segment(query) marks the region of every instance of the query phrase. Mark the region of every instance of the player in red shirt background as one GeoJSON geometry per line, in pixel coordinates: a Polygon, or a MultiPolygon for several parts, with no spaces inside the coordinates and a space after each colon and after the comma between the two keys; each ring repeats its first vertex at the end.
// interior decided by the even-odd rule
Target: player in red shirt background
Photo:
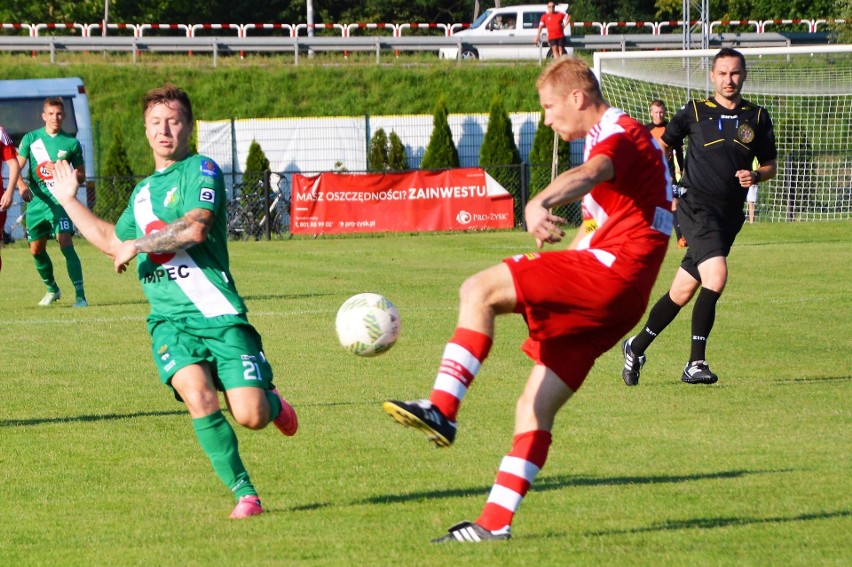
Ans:
{"type": "Polygon", "coordinates": [[[554,2],[548,2],[547,7],[547,11],[541,18],[535,40],[535,44],[539,46],[541,34],[543,29],[547,29],[547,39],[554,58],[558,58],[565,54],[565,36],[564,29],[568,25],[570,34],[571,15],[560,12],[556,12],[554,2]]]}
{"type": "MultiPolygon", "coordinates": [[[[5,231],[5,226],[7,218],[7,212],[12,204],[12,198],[20,173],[20,167],[17,158],[18,154],[11,138],[3,127],[0,125],[0,160],[6,163],[9,173],[9,190],[5,192],[3,184],[2,176],[0,176],[0,231],[5,231]]],[[[26,201],[31,200],[31,194],[28,190],[22,193],[22,198],[26,201]]],[[[0,234],[0,247],[2,247],[2,234],[0,234]]],[[[0,257],[0,270],[2,270],[2,257],[0,257]]]]}
{"type": "Polygon", "coordinates": [[[497,315],[520,313],[528,324],[529,335],[522,347],[534,364],[516,408],[513,445],[503,460],[486,505],[477,521],[456,524],[439,541],[473,542],[509,538],[513,516],[538,472],[544,465],[551,442],[551,432],[557,412],[581,386],[597,358],[612,347],[640,321],[667,249],[672,226],[671,205],[671,181],[664,155],[645,126],[605,102],[595,76],[585,62],[565,56],[545,69],[536,83],[546,124],[565,141],[586,137],[584,163],[561,174],[526,205],[525,216],[527,231],[534,237],[539,248],[562,241],[565,219],[551,214],[550,208],[582,200],[583,223],[567,249],[519,254],[470,277],[461,285],[458,324],[444,351],[430,399],[407,402],[388,400],[383,409],[399,423],[420,429],[439,447],[449,447],[455,439],[457,414],[462,401],[491,348],[497,315]]]}

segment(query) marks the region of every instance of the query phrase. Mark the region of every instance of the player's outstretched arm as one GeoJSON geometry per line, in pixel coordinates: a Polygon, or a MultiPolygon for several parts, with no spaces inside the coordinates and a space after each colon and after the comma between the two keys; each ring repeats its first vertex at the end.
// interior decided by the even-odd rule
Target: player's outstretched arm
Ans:
{"type": "Polygon", "coordinates": [[[169,253],[187,249],[206,240],[212,226],[215,216],[214,211],[199,208],[190,210],[182,217],[160,229],[136,240],[135,245],[140,252],[169,253]]]}
{"type": "Polygon", "coordinates": [[[114,259],[122,243],[115,233],[114,225],[98,217],[76,198],[79,185],[76,171],[67,161],[61,160],[56,162],[54,169],[54,175],[55,183],[52,190],[54,196],[86,239],[99,249],[114,259]]]}
{"type": "Polygon", "coordinates": [[[190,248],[205,241],[211,229],[215,216],[213,211],[205,209],[192,209],[182,217],[165,226],[161,229],[134,240],[124,242],[114,259],[116,271],[121,272],[128,262],[140,252],[151,253],[171,253],[190,248]]]}
{"type": "Polygon", "coordinates": [[[564,172],[557,177],[530,201],[540,201],[545,208],[569,204],[578,200],[591,191],[597,184],[613,178],[615,174],[613,164],[609,157],[602,155],[597,155],[580,165],[564,172]]]}
{"type": "Polygon", "coordinates": [[[590,191],[598,184],[614,177],[614,169],[611,161],[607,156],[599,155],[593,157],[588,161],[561,174],[527,204],[525,211],[525,218],[528,232],[535,237],[539,248],[545,243],[560,242],[565,233],[556,225],[564,224],[566,220],[550,213],[549,209],[556,206],[568,204],[577,201],[590,191]]]}

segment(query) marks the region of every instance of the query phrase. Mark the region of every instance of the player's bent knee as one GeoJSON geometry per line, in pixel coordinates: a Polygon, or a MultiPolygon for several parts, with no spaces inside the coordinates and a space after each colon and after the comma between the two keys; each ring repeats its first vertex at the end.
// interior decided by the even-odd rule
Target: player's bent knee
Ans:
{"type": "Polygon", "coordinates": [[[459,297],[461,303],[467,303],[484,304],[486,299],[487,295],[482,279],[478,274],[470,277],[463,282],[459,289],[459,297]]]}
{"type": "Polygon", "coordinates": [[[709,289],[714,292],[721,293],[723,292],[727,282],[727,272],[710,274],[702,279],[701,287],[709,289]]]}
{"type": "Polygon", "coordinates": [[[248,429],[257,430],[262,429],[267,426],[270,421],[267,416],[262,416],[258,411],[236,411],[232,408],[232,416],[239,425],[248,429]]]}
{"type": "Polygon", "coordinates": [[[490,308],[499,313],[510,312],[516,300],[514,286],[510,271],[504,264],[499,264],[465,279],[459,290],[460,302],[464,305],[490,308]]]}
{"type": "Polygon", "coordinates": [[[697,288],[691,288],[688,290],[676,290],[674,289],[670,290],[669,295],[670,299],[676,304],[682,307],[686,305],[692,298],[697,288]]]}

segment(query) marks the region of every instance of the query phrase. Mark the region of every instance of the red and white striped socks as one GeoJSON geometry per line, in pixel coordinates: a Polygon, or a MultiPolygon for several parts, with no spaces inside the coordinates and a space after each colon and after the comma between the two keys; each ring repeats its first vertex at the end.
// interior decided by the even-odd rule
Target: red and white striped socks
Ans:
{"type": "Polygon", "coordinates": [[[503,458],[496,479],[480,517],[476,523],[488,530],[495,531],[511,525],[515,513],[539,471],[544,466],[552,439],[551,432],[543,430],[536,430],[515,435],[510,453],[503,458]]]}
{"type": "Polygon", "coordinates": [[[430,400],[450,421],[455,422],[461,402],[491,348],[492,340],[489,336],[479,332],[462,328],[457,328],[445,348],[439,370],[431,393],[430,400]]]}
{"type": "MultiPolygon", "coordinates": [[[[551,433],[543,429],[515,435],[510,453],[503,458],[495,483],[480,517],[476,523],[488,530],[495,531],[511,525],[514,514],[546,460],[552,439],[551,433]]],[[[452,422],[456,421],[461,402],[493,345],[491,337],[479,332],[463,328],[457,328],[446,346],[430,398],[431,402],[452,422]]]]}

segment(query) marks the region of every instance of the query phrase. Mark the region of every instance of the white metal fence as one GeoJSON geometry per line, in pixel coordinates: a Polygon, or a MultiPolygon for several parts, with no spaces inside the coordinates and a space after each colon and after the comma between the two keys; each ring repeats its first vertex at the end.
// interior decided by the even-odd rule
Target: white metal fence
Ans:
{"type": "MultiPolygon", "coordinates": [[[[385,30],[396,36],[424,32],[448,36],[470,27],[469,23],[388,23],[318,23],[314,24],[298,23],[253,23],[243,24],[221,23],[201,23],[193,24],[171,23],[75,23],[52,22],[48,23],[0,23],[0,29],[12,34],[25,34],[33,37],[60,32],[78,33],[85,37],[104,36],[129,32],[138,37],[159,33],[177,33],[186,37],[193,37],[222,31],[242,37],[270,31],[282,35],[293,37],[312,35],[317,32],[328,31],[341,37],[350,37],[355,30],[385,30]]],[[[772,32],[782,27],[813,34],[825,31],[832,26],[844,24],[844,18],[771,18],[767,19],[734,19],[716,20],[709,23],[703,33],[713,33],[721,28],[760,33],[772,32]]],[[[697,25],[705,25],[700,21],[669,20],[665,21],[615,21],[611,22],[573,21],[570,27],[581,35],[607,35],[629,31],[645,31],[657,35],[670,33],[686,25],[692,29],[697,25]]]]}

